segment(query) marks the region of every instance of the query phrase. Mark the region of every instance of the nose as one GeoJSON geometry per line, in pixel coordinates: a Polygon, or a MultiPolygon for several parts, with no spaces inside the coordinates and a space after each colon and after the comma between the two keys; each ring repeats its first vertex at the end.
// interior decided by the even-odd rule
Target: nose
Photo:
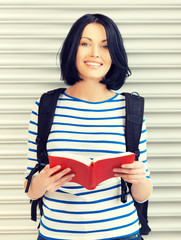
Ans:
{"type": "Polygon", "coordinates": [[[92,45],[92,50],[91,55],[92,57],[96,57],[96,58],[100,57],[100,52],[98,46],[94,45],[93,47],[92,45]]]}

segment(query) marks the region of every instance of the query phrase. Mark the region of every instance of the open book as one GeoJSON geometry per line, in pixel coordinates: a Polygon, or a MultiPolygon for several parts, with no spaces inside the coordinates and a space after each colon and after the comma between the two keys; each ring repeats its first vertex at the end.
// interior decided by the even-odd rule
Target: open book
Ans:
{"type": "Polygon", "coordinates": [[[114,174],[113,169],[121,167],[122,164],[130,163],[134,162],[135,156],[135,154],[130,152],[125,152],[127,153],[115,154],[101,156],[101,159],[97,157],[92,159],[84,157],[77,155],[64,154],[63,153],[61,157],[53,156],[49,156],[49,160],[50,168],[51,168],[57,165],[61,165],[61,170],[65,169],[66,168],[71,168],[71,172],[69,173],[75,173],[75,177],[72,178],[71,182],[73,182],[77,183],[81,185],[89,190],[95,189],[98,184],[110,178],[114,178],[114,174]]]}

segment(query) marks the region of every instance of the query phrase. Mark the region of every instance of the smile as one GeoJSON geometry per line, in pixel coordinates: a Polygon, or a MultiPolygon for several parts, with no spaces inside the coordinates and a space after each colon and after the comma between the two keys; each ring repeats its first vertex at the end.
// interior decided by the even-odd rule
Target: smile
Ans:
{"type": "Polygon", "coordinates": [[[86,61],[84,63],[89,66],[92,67],[100,67],[104,64],[98,62],[86,61]]]}

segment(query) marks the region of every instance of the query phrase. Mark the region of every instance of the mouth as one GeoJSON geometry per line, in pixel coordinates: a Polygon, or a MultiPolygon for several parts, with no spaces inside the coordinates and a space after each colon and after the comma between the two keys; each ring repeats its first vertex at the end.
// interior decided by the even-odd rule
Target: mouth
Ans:
{"type": "Polygon", "coordinates": [[[85,64],[89,67],[94,68],[98,68],[102,66],[103,64],[101,62],[93,61],[84,61],[85,64]]]}

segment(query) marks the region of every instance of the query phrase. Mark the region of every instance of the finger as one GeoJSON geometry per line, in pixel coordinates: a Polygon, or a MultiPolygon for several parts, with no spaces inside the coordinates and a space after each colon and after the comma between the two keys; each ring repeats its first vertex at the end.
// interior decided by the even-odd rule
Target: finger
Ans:
{"type": "Polygon", "coordinates": [[[126,174],[130,175],[128,174],[133,175],[145,175],[146,174],[145,169],[140,168],[142,169],[124,169],[118,168],[120,169],[115,169],[114,172],[117,173],[126,174]]]}
{"type": "Polygon", "coordinates": [[[46,173],[46,175],[50,176],[54,174],[58,171],[60,170],[61,166],[59,165],[56,166],[51,168],[49,167],[51,166],[47,165],[46,166],[42,171],[42,173],[46,173]]]}
{"type": "Polygon", "coordinates": [[[55,173],[52,177],[51,175],[50,180],[52,183],[62,179],[64,176],[69,175],[67,174],[71,172],[71,169],[69,168],[67,168],[60,171],[61,172],[55,173]]]}
{"type": "Polygon", "coordinates": [[[128,169],[135,168],[143,168],[144,166],[144,164],[143,163],[139,161],[135,161],[135,162],[128,164],[124,164],[120,167],[122,168],[126,168],[128,169]]]}
{"type": "Polygon", "coordinates": [[[49,185],[48,190],[52,192],[56,191],[58,189],[62,186],[67,182],[72,180],[72,178],[76,175],[74,174],[69,174],[65,176],[53,183],[54,184],[49,185]]]}
{"type": "Polygon", "coordinates": [[[126,182],[133,183],[138,183],[144,180],[142,179],[145,179],[145,176],[141,175],[135,175],[121,174],[116,174],[117,177],[119,177],[123,178],[126,182]]]}

